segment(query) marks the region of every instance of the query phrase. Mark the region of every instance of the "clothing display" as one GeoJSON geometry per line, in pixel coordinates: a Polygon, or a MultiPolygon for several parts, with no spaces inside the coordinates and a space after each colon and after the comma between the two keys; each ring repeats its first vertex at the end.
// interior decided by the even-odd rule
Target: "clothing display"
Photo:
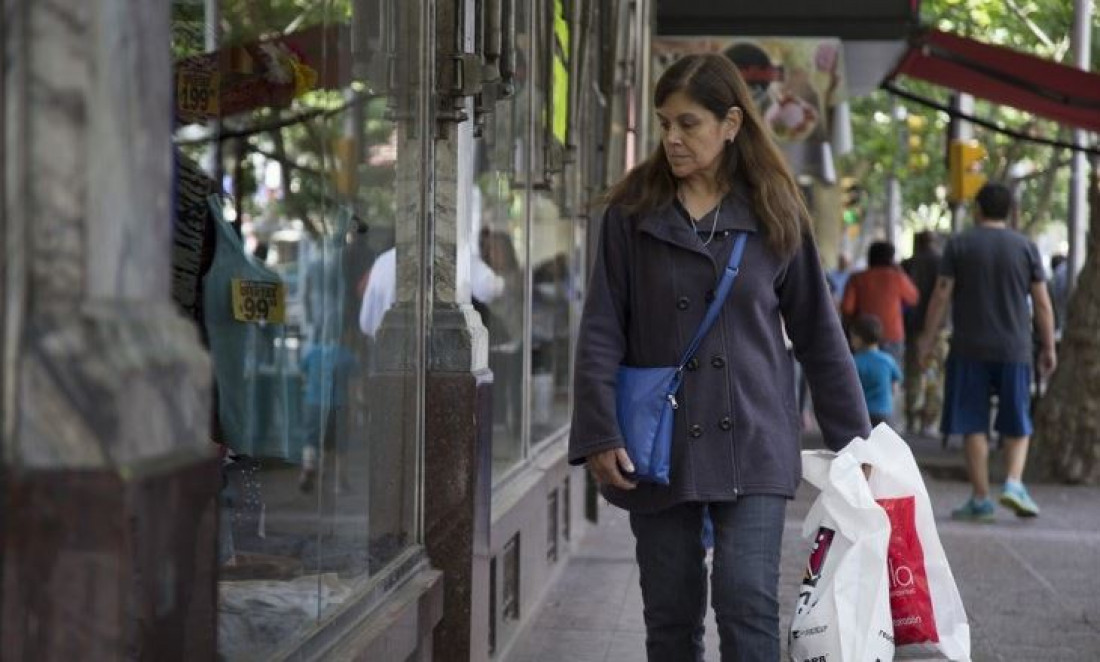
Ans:
{"type": "Polygon", "coordinates": [[[293,438],[300,434],[298,407],[300,396],[295,367],[287,357],[285,329],[281,319],[268,320],[251,314],[266,309],[277,310],[283,284],[279,276],[246,252],[234,229],[223,219],[217,199],[211,199],[209,205],[213,213],[217,238],[214,259],[203,281],[203,313],[218,392],[217,410],[224,442],[237,454],[295,460],[293,438]],[[238,305],[234,305],[234,288],[237,292],[238,305]]]}
{"type": "Polygon", "coordinates": [[[216,239],[215,225],[207,199],[218,191],[216,183],[206,175],[196,163],[177,152],[174,161],[175,173],[174,182],[174,221],[172,237],[172,298],[183,314],[199,326],[204,344],[208,341],[203,325],[202,279],[213,261],[216,239]]]}
{"type": "Polygon", "coordinates": [[[305,378],[305,404],[325,407],[338,408],[346,406],[348,380],[357,363],[355,355],[342,346],[314,344],[307,350],[302,360],[301,368],[305,378]]]}
{"type": "Polygon", "coordinates": [[[353,213],[348,209],[341,209],[333,220],[332,234],[323,238],[312,246],[303,275],[302,287],[305,321],[309,341],[326,345],[338,343],[343,331],[347,292],[344,263],[347,247],[346,236],[352,224],[353,213]]]}
{"type": "Polygon", "coordinates": [[[338,345],[313,345],[303,357],[301,369],[305,376],[303,448],[302,453],[302,474],[299,480],[299,487],[304,491],[310,491],[317,469],[318,450],[327,438],[338,453],[344,452],[350,437],[347,423],[348,417],[344,409],[347,405],[351,374],[357,366],[356,356],[345,348],[338,345]]]}

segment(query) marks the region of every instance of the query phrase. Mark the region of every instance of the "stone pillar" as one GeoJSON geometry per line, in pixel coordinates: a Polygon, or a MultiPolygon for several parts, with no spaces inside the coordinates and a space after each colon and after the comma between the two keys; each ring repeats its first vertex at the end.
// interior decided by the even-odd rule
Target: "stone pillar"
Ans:
{"type": "Polygon", "coordinates": [[[395,87],[390,90],[392,114],[396,120],[398,155],[396,179],[395,270],[396,275],[394,304],[386,313],[376,337],[374,367],[368,383],[371,416],[368,437],[371,441],[370,478],[370,537],[412,534],[420,502],[419,487],[418,408],[423,385],[420,378],[424,349],[421,326],[423,277],[422,243],[425,231],[426,201],[433,197],[429,171],[431,139],[425,114],[424,86],[431,75],[422,48],[424,27],[423,2],[402,2],[395,17],[395,87]]]}
{"type": "Polygon", "coordinates": [[[4,274],[0,278],[0,355],[3,475],[0,509],[0,649],[6,659],[40,661],[94,659],[210,660],[215,657],[215,590],[217,462],[207,441],[209,365],[192,325],[177,314],[170,301],[171,165],[172,97],[168,3],[139,0],[4,0],[0,26],[3,48],[0,167],[5,181],[0,219],[4,274]]]}
{"type": "Polygon", "coordinates": [[[444,620],[436,630],[435,651],[452,651],[455,659],[488,660],[488,548],[491,475],[492,376],[488,369],[488,332],[470,303],[469,280],[470,233],[468,208],[473,162],[472,121],[446,127],[444,138],[438,142],[435,163],[434,293],[431,316],[425,430],[425,539],[432,564],[445,572],[444,620]]]}
{"type": "MultiPolygon", "coordinates": [[[[383,357],[395,355],[393,342],[413,332],[419,296],[430,284],[431,301],[420,309],[427,315],[425,407],[422,492],[424,539],[432,565],[444,572],[444,617],[435,632],[433,649],[451,660],[488,660],[488,538],[490,474],[491,376],[488,370],[488,333],[470,302],[469,265],[471,234],[469,230],[473,164],[472,121],[454,123],[447,119],[432,127],[437,131],[423,161],[426,176],[400,178],[410,186],[427,186],[430,193],[421,200],[431,211],[426,235],[398,231],[398,303],[385,319],[380,333],[379,354],[383,357]],[[425,264],[424,255],[431,255],[431,265],[425,264]]],[[[438,59],[456,51],[456,29],[463,24],[467,51],[473,28],[473,2],[436,3],[428,51],[437,67],[438,59]]],[[[433,78],[427,81],[427,99],[436,104],[436,117],[456,118],[452,101],[433,78]]],[[[471,116],[473,105],[467,98],[465,106],[471,116]]]]}

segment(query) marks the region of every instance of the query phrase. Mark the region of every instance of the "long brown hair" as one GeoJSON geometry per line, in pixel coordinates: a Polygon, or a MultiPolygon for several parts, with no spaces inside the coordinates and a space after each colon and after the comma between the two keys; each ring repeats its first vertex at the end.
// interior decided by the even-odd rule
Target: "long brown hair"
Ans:
{"type": "MultiPolygon", "coordinates": [[[[668,68],[657,82],[654,94],[654,105],[659,108],[673,93],[682,92],[722,120],[733,106],[741,107],[743,114],[742,125],[734,141],[725,145],[718,172],[719,184],[731,188],[739,172],[751,188],[754,209],[762,221],[769,246],[781,255],[790,256],[800,245],[803,234],[810,231],[811,220],[800,190],[781,153],[772,140],[746,85],[736,67],[727,57],[718,54],[686,55],[668,68]]],[[[621,206],[628,214],[649,213],[672,203],[675,198],[677,184],[661,142],[650,155],[610,189],[606,197],[607,203],[621,206]]]]}

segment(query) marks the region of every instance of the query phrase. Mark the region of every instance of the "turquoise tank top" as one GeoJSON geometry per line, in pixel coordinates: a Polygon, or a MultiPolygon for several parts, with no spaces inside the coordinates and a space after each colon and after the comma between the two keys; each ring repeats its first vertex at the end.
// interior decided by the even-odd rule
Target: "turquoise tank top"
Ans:
{"type": "MultiPolygon", "coordinates": [[[[217,409],[224,442],[238,454],[299,461],[301,452],[300,429],[301,387],[296,368],[286,350],[285,324],[259,319],[244,321],[234,311],[233,298],[234,280],[248,281],[245,287],[262,289],[265,284],[277,285],[285,291],[281,278],[247,252],[233,228],[223,217],[220,202],[212,197],[209,201],[216,225],[216,246],[213,261],[203,280],[203,316],[208,336],[218,393],[217,409]]],[[[257,300],[251,300],[252,306],[241,306],[255,314],[257,300]]]]}

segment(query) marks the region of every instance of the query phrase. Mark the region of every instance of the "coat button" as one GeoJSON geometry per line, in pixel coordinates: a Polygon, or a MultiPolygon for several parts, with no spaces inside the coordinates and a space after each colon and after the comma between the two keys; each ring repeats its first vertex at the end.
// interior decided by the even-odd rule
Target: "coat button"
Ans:
{"type": "Polygon", "coordinates": [[[690,300],[687,296],[683,296],[678,299],[676,306],[681,311],[687,310],[690,304],[690,300]]]}
{"type": "Polygon", "coordinates": [[[708,290],[705,295],[705,301],[708,303],[712,302],[715,298],[715,294],[713,290],[708,290]]]}
{"type": "Polygon", "coordinates": [[[724,368],[726,364],[724,359],[721,355],[716,355],[711,358],[711,363],[714,368],[719,369],[724,368]]]}
{"type": "Polygon", "coordinates": [[[686,368],[690,371],[694,371],[698,369],[699,363],[697,357],[692,357],[687,363],[686,368]]]}
{"type": "Polygon", "coordinates": [[[732,427],[732,423],[731,418],[727,416],[722,418],[719,422],[719,428],[724,431],[729,431],[732,427]]]}
{"type": "Polygon", "coordinates": [[[703,435],[703,430],[702,426],[697,424],[692,424],[689,430],[689,433],[692,438],[699,438],[703,435]]]}

